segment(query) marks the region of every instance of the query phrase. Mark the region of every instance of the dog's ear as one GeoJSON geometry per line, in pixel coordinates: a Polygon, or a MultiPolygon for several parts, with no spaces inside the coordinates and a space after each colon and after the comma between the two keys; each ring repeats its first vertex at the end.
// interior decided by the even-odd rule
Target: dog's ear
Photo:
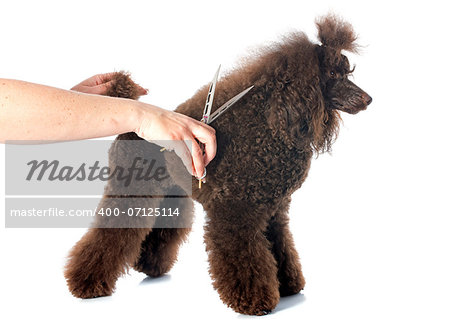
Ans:
{"type": "Polygon", "coordinates": [[[271,130],[273,136],[280,136],[289,148],[292,148],[294,145],[294,141],[295,135],[291,133],[295,133],[295,123],[298,118],[298,113],[294,107],[290,103],[285,101],[282,97],[272,97],[268,102],[268,106],[269,108],[266,112],[266,114],[268,125],[271,130]]]}
{"type": "Polygon", "coordinates": [[[309,141],[313,147],[319,151],[323,145],[323,135],[324,123],[326,111],[322,93],[320,89],[319,85],[310,85],[309,87],[305,87],[300,94],[298,90],[290,92],[279,93],[275,90],[268,102],[268,109],[266,113],[267,122],[273,136],[280,136],[290,150],[297,145],[299,141],[309,141]]]}
{"type": "Polygon", "coordinates": [[[342,50],[346,50],[352,52],[357,52],[358,46],[355,42],[357,38],[355,34],[351,25],[343,20],[337,16],[333,15],[329,15],[317,18],[316,20],[316,25],[318,29],[318,37],[320,41],[324,46],[332,48],[338,51],[342,50]]]}

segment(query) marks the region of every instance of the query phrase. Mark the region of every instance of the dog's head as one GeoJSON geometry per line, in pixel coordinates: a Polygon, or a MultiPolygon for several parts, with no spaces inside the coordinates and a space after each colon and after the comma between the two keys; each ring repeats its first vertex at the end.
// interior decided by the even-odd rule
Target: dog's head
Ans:
{"type": "Polygon", "coordinates": [[[357,52],[356,37],[350,24],[344,22],[335,16],[329,15],[316,20],[320,44],[314,44],[303,34],[294,33],[278,46],[273,48],[264,63],[267,71],[274,70],[270,81],[266,83],[266,90],[271,89],[266,111],[268,124],[273,134],[279,134],[289,148],[296,146],[310,145],[317,153],[329,151],[339,129],[340,117],[338,110],[354,114],[367,108],[371,101],[371,97],[347,78],[352,71],[347,58],[340,52],[345,50],[352,52],[357,52]]]}
{"type": "Polygon", "coordinates": [[[316,21],[318,32],[318,37],[322,44],[317,46],[318,55],[320,67],[320,76],[321,88],[324,98],[326,109],[337,109],[348,113],[355,114],[362,110],[365,110],[372,100],[370,96],[347,78],[355,70],[350,65],[346,56],[340,53],[343,49],[352,52],[357,52],[356,36],[353,31],[351,25],[342,21],[333,15],[329,15],[321,18],[316,21]]]}

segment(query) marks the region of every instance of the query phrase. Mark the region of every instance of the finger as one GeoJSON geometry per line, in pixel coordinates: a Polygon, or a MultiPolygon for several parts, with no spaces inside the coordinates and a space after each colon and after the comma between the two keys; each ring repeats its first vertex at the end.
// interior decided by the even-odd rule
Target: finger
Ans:
{"type": "Polygon", "coordinates": [[[193,134],[198,140],[204,144],[205,151],[205,155],[203,159],[204,161],[204,166],[208,165],[211,160],[215,157],[217,148],[215,133],[215,130],[211,127],[203,124],[198,127],[196,127],[192,130],[193,134]]]}
{"type": "Polygon", "coordinates": [[[194,169],[194,173],[192,174],[195,174],[197,178],[201,178],[203,175],[205,167],[203,152],[196,140],[191,136],[186,141],[185,139],[186,145],[190,150],[190,151],[192,158],[194,169]]]}
{"type": "Polygon", "coordinates": [[[191,175],[195,175],[193,174],[192,161],[192,157],[190,151],[183,140],[152,140],[151,142],[162,147],[168,151],[174,151],[176,155],[180,158],[183,164],[187,170],[191,175]]]}
{"type": "Polygon", "coordinates": [[[139,97],[140,96],[147,95],[148,93],[148,89],[146,89],[138,85],[137,84],[137,89],[139,97]]]}
{"type": "Polygon", "coordinates": [[[178,156],[179,156],[187,170],[191,175],[195,175],[192,165],[192,157],[190,151],[187,146],[185,142],[180,140],[175,140],[177,141],[170,141],[172,147],[171,147],[178,156]]]}
{"type": "Polygon", "coordinates": [[[116,76],[117,72],[108,72],[110,73],[105,73],[96,75],[95,78],[97,86],[98,85],[102,85],[100,84],[106,83],[110,81],[116,76]]]}
{"type": "Polygon", "coordinates": [[[91,87],[87,87],[89,92],[90,93],[95,94],[104,95],[107,93],[113,82],[114,81],[108,81],[110,82],[103,83],[96,86],[91,87]]]}
{"type": "Polygon", "coordinates": [[[74,86],[69,90],[80,92],[83,92],[81,91],[82,85],[80,84],[78,84],[74,86]]]}

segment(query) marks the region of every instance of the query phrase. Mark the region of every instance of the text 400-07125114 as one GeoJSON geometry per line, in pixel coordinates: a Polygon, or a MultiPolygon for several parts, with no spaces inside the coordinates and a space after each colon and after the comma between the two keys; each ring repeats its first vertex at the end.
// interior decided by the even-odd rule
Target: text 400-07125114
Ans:
{"type": "Polygon", "coordinates": [[[110,217],[108,216],[118,216],[123,215],[134,216],[143,217],[141,216],[156,217],[168,217],[179,216],[179,208],[140,208],[136,207],[134,208],[129,208],[126,210],[122,210],[119,208],[101,208],[97,213],[98,215],[110,217]]]}

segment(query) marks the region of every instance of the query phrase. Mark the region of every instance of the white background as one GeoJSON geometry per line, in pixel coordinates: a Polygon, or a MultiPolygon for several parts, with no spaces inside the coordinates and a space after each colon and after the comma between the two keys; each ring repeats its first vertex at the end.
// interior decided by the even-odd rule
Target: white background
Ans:
{"type": "MultiPolygon", "coordinates": [[[[143,274],[130,271],[130,275],[119,280],[116,293],[111,297],[82,301],[72,297],[65,286],[63,267],[67,252],[86,230],[80,229],[0,229],[1,270],[1,322],[89,323],[96,321],[156,323],[183,321],[216,322],[253,321],[317,323],[449,323],[450,260],[449,255],[450,239],[448,129],[449,112],[448,17],[443,1],[338,1],[221,1],[147,2],[127,1],[78,1],[69,2],[60,1],[2,1],[0,5],[0,76],[67,88],[96,73],[125,69],[133,73],[134,79],[151,91],[144,101],[172,109],[192,95],[196,89],[209,81],[220,63],[226,72],[253,48],[266,44],[293,30],[303,30],[315,41],[314,18],[331,10],[351,21],[364,47],[361,56],[350,55],[351,61],[357,65],[353,80],[374,98],[368,110],[355,116],[343,115],[344,124],[332,155],[323,155],[313,162],[310,174],[302,189],[295,193],[291,210],[291,226],[302,261],[307,284],[303,294],[282,299],[278,308],[270,315],[261,318],[239,315],[224,306],[210,284],[202,236],[203,212],[198,204],[195,227],[188,243],[181,249],[179,261],[168,276],[155,280],[147,280],[143,274]]],[[[1,189],[0,210],[4,210],[4,185],[1,189]]],[[[0,168],[4,169],[3,145],[0,168]]]]}

